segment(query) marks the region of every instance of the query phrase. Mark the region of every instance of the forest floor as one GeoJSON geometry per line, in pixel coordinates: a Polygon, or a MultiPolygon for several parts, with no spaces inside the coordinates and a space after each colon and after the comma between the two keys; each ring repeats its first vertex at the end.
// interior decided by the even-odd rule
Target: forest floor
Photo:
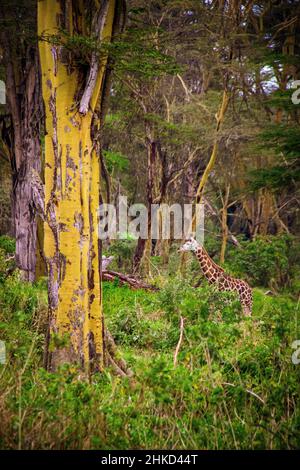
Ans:
{"type": "Polygon", "coordinates": [[[0,364],[0,448],[7,449],[279,449],[300,448],[300,364],[291,358],[300,358],[292,345],[300,336],[298,291],[297,259],[288,239],[257,240],[228,255],[229,262],[226,269],[233,273],[244,272],[243,277],[251,276],[256,285],[265,282],[265,286],[254,289],[253,317],[242,317],[239,301],[230,294],[218,292],[204,282],[196,289],[199,266],[190,257],[185,275],[178,273],[178,256],[175,250],[167,266],[162,266],[159,258],[152,258],[153,276],[149,281],[160,287],[158,291],[133,290],[126,286],[120,286],[117,281],[103,283],[103,305],[106,326],[115,338],[119,353],[134,373],[133,377],[119,377],[109,367],[101,374],[95,374],[90,383],[74,365],[65,365],[55,373],[46,372],[42,367],[47,315],[47,284],[45,278],[33,285],[20,281],[19,274],[13,265],[14,242],[4,237],[0,241],[0,339],[6,345],[6,364],[0,364]],[[265,287],[276,279],[289,279],[287,272],[295,274],[289,281],[290,289],[271,290],[265,287]],[[183,335],[174,366],[174,359],[180,336],[180,323],[183,318],[183,335]]]}
{"type": "Polygon", "coordinates": [[[300,335],[297,331],[300,304],[290,295],[265,295],[264,289],[255,289],[253,318],[242,318],[239,303],[228,294],[216,292],[206,285],[196,289],[192,287],[191,280],[173,276],[166,279],[155,279],[161,287],[159,292],[134,291],[127,287],[105,281],[103,294],[106,324],[113,335],[121,354],[135,374],[132,378],[121,378],[108,369],[103,374],[95,375],[91,383],[78,379],[78,370],[73,366],[64,366],[55,374],[46,372],[42,367],[43,346],[47,307],[45,279],[33,286],[20,282],[16,271],[0,283],[0,323],[1,339],[7,346],[7,363],[0,366],[0,448],[49,449],[292,449],[300,446],[300,416],[299,393],[300,365],[293,364],[291,357],[293,353],[292,344],[300,335]],[[184,330],[175,368],[173,363],[175,350],[180,336],[180,317],[184,317],[184,330]]]}

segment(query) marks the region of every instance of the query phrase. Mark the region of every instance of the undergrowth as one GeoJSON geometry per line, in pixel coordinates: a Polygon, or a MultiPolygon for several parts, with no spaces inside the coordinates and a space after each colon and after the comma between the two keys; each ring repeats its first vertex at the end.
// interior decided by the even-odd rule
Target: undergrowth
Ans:
{"type": "MultiPolygon", "coordinates": [[[[198,288],[193,287],[190,279],[175,274],[166,280],[156,279],[162,287],[159,292],[134,291],[116,283],[104,283],[104,309],[107,326],[113,335],[121,353],[134,372],[134,378],[119,378],[109,369],[92,377],[92,381],[78,380],[78,370],[73,366],[64,365],[55,373],[46,372],[42,367],[43,347],[47,307],[46,287],[44,280],[33,286],[22,283],[16,270],[0,280],[0,338],[6,344],[7,363],[0,365],[0,447],[4,449],[22,448],[27,449],[286,449],[300,448],[300,417],[299,394],[300,366],[292,363],[292,342],[299,337],[299,305],[293,296],[287,295],[265,295],[265,289],[254,289],[254,317],[243,319],[238,301],[228,294],[216,292],[204,283],[198,288]],[[184,317],[184,333],[175,368],[174,353],[179,337],[179,318],[184,317]]],[[[2,255],[2,269],[6,262],[2,255]]]]}

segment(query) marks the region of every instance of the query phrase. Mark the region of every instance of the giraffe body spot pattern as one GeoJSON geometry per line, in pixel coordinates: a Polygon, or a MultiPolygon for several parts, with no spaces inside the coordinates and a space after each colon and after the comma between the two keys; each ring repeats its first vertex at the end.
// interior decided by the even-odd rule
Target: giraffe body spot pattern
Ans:
{"type": "Polygon", "coordinates": [[[180,251],[192,251],[198,259],[202,272],[210,284],[216,285],[219,291],[229,291],[236,292],[238,296],[245,316],[251,316],[252,312],[252,306],[253,302],[252,295],[252,289],[246,281],[234,278],[225,272],[224,269],[217,265],[210,257],[204,248],[194,238],[190,238],[180,249],[180,251]]]}

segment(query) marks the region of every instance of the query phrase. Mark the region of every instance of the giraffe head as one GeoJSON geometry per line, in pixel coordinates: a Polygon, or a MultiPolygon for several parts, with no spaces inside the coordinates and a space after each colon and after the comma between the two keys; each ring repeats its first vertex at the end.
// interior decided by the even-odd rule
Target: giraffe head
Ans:
{"type": "Polygon", "coordinates": [[[179,251],[182,252],[186,252],[190,251],[195,252],[199,247],[200,246],[196,239],[195,239],[192,237],[191,237],[180,247],[179,251]]]}

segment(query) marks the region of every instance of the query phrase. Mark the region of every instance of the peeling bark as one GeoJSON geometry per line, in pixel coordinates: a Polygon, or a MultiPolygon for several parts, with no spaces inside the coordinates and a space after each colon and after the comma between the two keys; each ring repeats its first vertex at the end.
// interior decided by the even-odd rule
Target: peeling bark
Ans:
{"type": "Polygon", "coordinates": [[[149,273],[149,265],[148,261],[147,256],[149,257],[151,252],[149,239],[151,231],[151,206],[153,202],[154,182],[154,169],[156,158],[156,143],[153,139],[151,130],[148,122],[145,123],[146,135],[146,139],[148,159],[147,168],[147,200],[148,222],[148,240],[140,238],[138,240],[137,246],[134,254],[133,267],[134,273],[138,272],[143,260],[144,262],[144,272],[145,274],[149,273]]]}
{"type": "MultiPolygon", "coordinates": [[[[48,41],[40,41],[39,45],[42,70],[43,95],[46,111],[45,168],[45,253],[48,271],[49,323],[49,346],[44,363],[50,370],[54,370],[61,364],[66,362],[79,364],[88,374],[94,371],[102,370],[105,364],[104,356],[103,317],[101,309],[101,248],[98,237],[98,212],[100,192],[100,160],[97,154],[94,129],[100,128],[98,104],[101,100],[106,63],[105,59],[95,65],[96,55],[92,61],[83,97],[84,111],[78,103],[78,98],[84,78],[84,70],[72,62],[72,55],[66,56],[63,46],[52,46],[48,41]]],[[[70,34],[75,30],[80,34],[86,34],[87,28],[85,24],[84,10],[77,3],[75,12],[73,2],[68,2],[68,9],[62,8],[65,2],[56,2],[52,0],[41,0],[38,4],[38,24],[40,37],[46,30],[48,34],[56,34],[57,28],[67,23],[70,34]]],[[[102,1],[96,16],[96,27],[97,37],[109,39],[112,37],[116,5],[115,0],[102,1]]]]}
{"type": "MultiPolygon", "coordinates": [[[[101,67],[100,60],[101,60],[98,53],[95,50],[92,55],[89,73],[85,89],[82,97],[80,102],[79,111],[83,116],[86,115],[89,109],[90,103],[97,81],[100,65],[101,67]]],[[[109,0],[103,0],[97,16],[94,34],[99,40],[103,39],[102,34],[104,30],[104,25],[107,17],[109,4],[109,0]]]]}
{"type": "Polygon", "coordinates": [[[9,35],[1,40],[5,47],[5,56],[7,91],[9,110],[11,114],[13,131],[12,137],[13,145],[11,160],[13,184],[12,197],[12,211],[14,219],[14,235],[16,239],[16,263],[22,274],[23,279],[31,282],[35,281],[37,235],[37,215],[41,208],[37,201],[39,189],[36,182],[41,170],[41,160],[40,137],[43,116],[39,75],[39,64],[37,46],[27,46],[26,65],[25,69],[18,68],[10,52],[10,39],[9,35]]]}

